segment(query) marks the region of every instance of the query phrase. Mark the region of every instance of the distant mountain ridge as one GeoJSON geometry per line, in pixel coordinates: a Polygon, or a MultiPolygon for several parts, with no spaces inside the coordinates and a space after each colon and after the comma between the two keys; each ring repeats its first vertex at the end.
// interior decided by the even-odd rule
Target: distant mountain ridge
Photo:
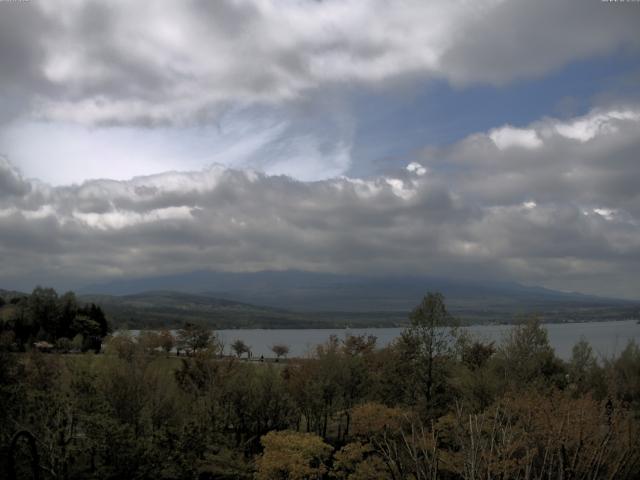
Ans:
{"type": "Polygon", "coordinates": [[[369,312],[408,313],[428,291],[439,291],[445,296],[447,304],[454,314],[477,321],[503,321],[509,317],[533,313],[540,314],[543,318],[558,319],[564,315],[573,320],[599,314],[617,318],[633,314],[636,302],[552,290],[541,287],[524,286],[517,283],[461,280],[422,276],[401,276],[375,277],[294,271],[266,271],[251,273],[237,273],[198,271],[190,273],[112,282],[80,289],[81,294],[98,293],[114,295],[128,295],[157,291],[167,291],[226,300],[252,306],[259,305],[263,308],[281,309],[289,312],[310,313],[314,312],[363,314],[369,312]]]}
{"type": "MultiPolygon", "coordinates": [[[[429,290],[444,293],[448,310],[465,323],[510,323],[528,315],[536,315],[544,322],[619,320],[639,317],[640,302],[636,302],[563,292],[505,282],[482,282],[431,277],[405,276],[374,277],[303,272],[299,271],[240,273],[199,271],[185,274],[111,282],[77,290],[78,298],[83,303],[93,302],[100,305],[116,328],[176,328],[187,322],[207,324],[213,328],[325,328],[398,326],[407,325],[409,313],[429,290]]],[[[18,292],[0,289],[0,296],[6,300],[23,294],[18,292]]]]}

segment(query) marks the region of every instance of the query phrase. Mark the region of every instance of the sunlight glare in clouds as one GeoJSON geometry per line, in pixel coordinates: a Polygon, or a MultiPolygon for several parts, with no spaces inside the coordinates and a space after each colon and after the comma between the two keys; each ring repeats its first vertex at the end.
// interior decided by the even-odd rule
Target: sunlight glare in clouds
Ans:
{"type": "Polygon", "coordinates": [[[222,129],[217,126],[166,127],[149,128],[136,126],[90,127],[74,124],[56,124],[45,122],[16,122],[10,127],[0,131],[0,138],[5,154],[27,177],[36,178],[55,185],[77,183],[94,178],[108,178],[120,180],[172,170],[193,170],[216,164],[237,168],[254,168],[271,174],[285,174],[303,180],[317,180],[342,175],[351,164],[350,145],[342,138],[323,138],[323,134],[287,134],[288,124],[282,121],[260,121],[256,118],[251,122],[241,117],[226,123],[222,129]]]}

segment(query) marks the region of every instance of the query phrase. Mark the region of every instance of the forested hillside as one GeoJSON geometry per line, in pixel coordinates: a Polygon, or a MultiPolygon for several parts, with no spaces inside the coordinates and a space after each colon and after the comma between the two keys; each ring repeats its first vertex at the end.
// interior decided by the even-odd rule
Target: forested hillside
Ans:
{"type": "Polygon", "coordinates": [[[640,306],[638,302],[566,292],[508,282],[495,281],[487,278],[480,281],[438,277],[399,275],[369,276],[290,271],[231,272],[199,271],[173,275],[115,281],[80,289],[81,294],[111,294],[113,299],[126,299],[130,296],[159,291],[176,295],[189,294],[212,299],[222,299],[296,312],[311,320],[318,320],[361,315],[378,316],[385,314],[397,317],[399,312],[405,320],[406,314],[426,291],[441,291],[447,299],[450,311],[463,320],[476,323],[509,322],[518,315],[534,313],[545,322],[573,321],[614,320],[630,318],[639,314],[640,306]]]}
{"type": "Polygon", "coordinates": [[[249,361],[239,345],[234,357],[221,356],[222,345],[210,331],[187,324],[174,339],[169,333],[109,337],[104,354],[12,353],[10,344],[0,343],[0,392],[3,408],[0,412],[0,468],[21,478],[70,479],[215,479],[452,479],[577,478],[636,479],[640,473],[640,348],[632,341],[617,358],[597,358],[588,343],[577,341],[570,361],[558,360],[549,344],[546,332],[534,318],[513,328],[502,344],[485,343],[458,330],[440,295],[430,294],[412,311],[404,334],[390,346],[378,348],[375,337],[332,338],[307,359],[283,359],[286,349],[279,350],[278,360],[249,361]],[[179,358],[170,353],[174,342],[182,350],[179,358]]]}
{"type": "Polygon", "coordinates": [[[216,329],[243,328],[342,328],[346,326],[395,326],[406,322],[406,312],[300,312],[233,301],[207,295],[200,295],[171,291],[149,291],[136,294],[119,296],[103,295],[83,295],[79,297],[82,302],[100,304],[115,328],[178,328],[186,322],[200,323],[216,329]]]}

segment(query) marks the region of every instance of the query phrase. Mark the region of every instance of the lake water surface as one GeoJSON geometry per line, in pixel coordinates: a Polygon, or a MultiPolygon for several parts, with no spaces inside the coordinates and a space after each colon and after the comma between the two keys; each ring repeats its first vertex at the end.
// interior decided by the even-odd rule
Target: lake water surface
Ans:
{"type": "MultiPolygon", "coordinates": [[[[230,344],[237,339],[241,339],[252,348],[253,358],[261,356],[272,357],[271,346],[277,343],[283,343],[290,347],[290,357],[300,357],[309,354],[316,345],[323,343],[333,334],[343,339],[346,334],[357,335],[368,334],[376,336],[378,346],[386,345],[399,336],[402,328],[364,328],[362,329],[280,329],[276,330],[260,329],[232,330],[218,330],[217,332],[225,344],[225,351],[230,353],[230,344]]],[[[640,343],[640,325],[634,320],[626,321],[550,324],[543,325],[548,330],[549,341],[559,357],[566,359],[570,357],[573,346],[583,337],[590,343],[595,354],[603,358],[618,354],[632,339],[640,343]]],[[[499,344],[512,326],[506,325],[465,326],[470,332],[486,341],[494,341],[499,344]]]]}

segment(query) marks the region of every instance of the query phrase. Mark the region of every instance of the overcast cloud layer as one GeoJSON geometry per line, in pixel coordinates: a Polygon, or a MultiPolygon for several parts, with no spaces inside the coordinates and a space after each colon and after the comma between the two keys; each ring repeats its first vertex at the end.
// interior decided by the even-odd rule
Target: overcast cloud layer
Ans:
{"type": "Polygon", "coordinates": [[[540,75],[573,60],[606,54],[619,47],[637,49],[640,45],[637,29],[640,13],[633,5],[611,5],[597,1],[539,0],[434,1],[408,0],[389,2],[382,0],[219,0],[214,2],[199,0],[138,2],[115,0],[108,2],[65,0],[49,0],[2,6],[0,18],[0,56],[3,61],[2,95],[12,99],[4,113],[12,118],[25,111],[40,118],[86,123],[144,124],[205,121],[232,102],[277,102],[294,99],[315,88],[347,82],[379,85],[410,75],[444,78],[459,86],[482,81],[500,85],[518,78],[540,75]]]}
{"type": "MultiPolygon", "coordinates": [[[[129,1],[35,0],[0,4],[0,288],[29,288],[37,283],[73,286],[116,278],[185,272],[206,268],[235,271],[281,269],[380,274],[405,273],[484,278],[490,276],[569,290],[638,298],[640,262],[640,120],[638,65],[626,65],[616,83],[607,79],[608,59],[620,55],[632,63],[640,57],[640,3],[570,0],[395,0],[183,0],[129,1]],[[516,102],[525,111],[528,99],[499,94],[513,86],[535,84],[581,62],[599,70],[602,83],[557,101],[588,106],[561,118],[549,109],[518,122],[503,118],[453,134],[460,120],[455,95],[472,100],[484,87],[497,101],[516,102]],[[429,111],[443,118],[426,119],[407,93],[435,105],[438,101],[436,84],[449,100],[429,111]],[[421,133],[437,129],[450,133],[445,142],[422,141],[421,133]],[[411,147],[394,150],[411,136],[411,147]],[[357,160],[354,150],[372,157],[357,160]],[[406,94],[401,108],[394,101],[406,94]]],[[[554,93],[548,84],[534,91],[554,93]]],[[[494,118],[480,110],[475,117],[494,118]]]]}
{"type": "Polygon", "coordinates": [[[53,187],[24,179],[7,161],[0,163],[0,251],[4,278],[53,278],[77,281],[124,276],[139,276],[207,268],[233,271],[290,268],[318,271],[382,273],[387,272],[425,273],[456,276],[487,275],[611,295],[636,296],[640,282],[636,274],[640,269],[640,165],[636,159],[640,143],[640,107],[621,110],[594,111],[584,117],[563,121],[547,119],[523,129],[506,126],[474,135],[444,150],[429,149],[395,176],[364,180],[343,178],[307,183],[285,177],[214,167],[203,171],[166,173],[124,181],[92,180],[77,186],[53,187]]]}

